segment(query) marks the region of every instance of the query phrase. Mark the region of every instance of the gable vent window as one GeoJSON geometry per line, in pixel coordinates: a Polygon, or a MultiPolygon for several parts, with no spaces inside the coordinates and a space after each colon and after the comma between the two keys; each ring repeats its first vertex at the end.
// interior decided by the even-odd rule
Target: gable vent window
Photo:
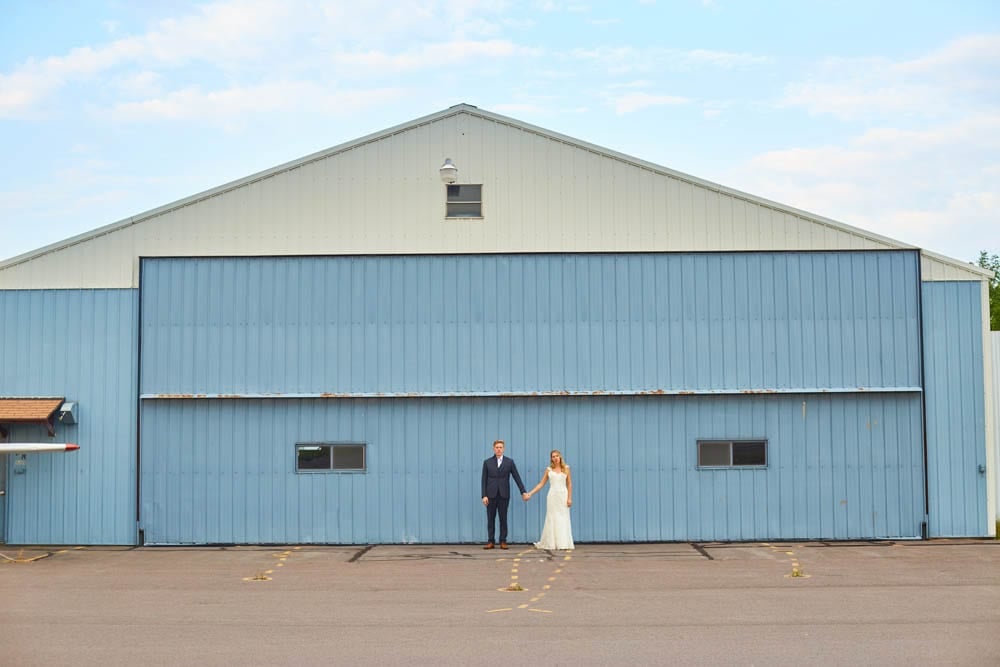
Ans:
{"type": "Polygon", "coordinates": [[[446,218],[482,218],[482,185],[462,184],[447,184],[446,218]]]}

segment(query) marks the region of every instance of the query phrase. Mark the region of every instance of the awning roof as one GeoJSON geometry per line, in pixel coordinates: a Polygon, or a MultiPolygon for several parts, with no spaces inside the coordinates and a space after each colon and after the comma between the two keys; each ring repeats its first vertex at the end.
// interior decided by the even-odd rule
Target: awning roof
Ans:
{"type": "Polygon", "coordinates": [[[36,423],[46,425],[50,435],[54,435],[54,428],[53,415],[63,405],[64,397],[34,397],[30,398],[16,397],[0,397],[0,436],[6,436],[6,430],[2,425],[17,423],[36,423]]]}

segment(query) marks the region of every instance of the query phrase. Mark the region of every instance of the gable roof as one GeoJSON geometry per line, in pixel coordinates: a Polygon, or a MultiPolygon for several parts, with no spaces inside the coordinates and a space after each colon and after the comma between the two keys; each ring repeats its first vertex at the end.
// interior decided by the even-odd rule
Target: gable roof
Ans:
{"type": "MultiPolygon", "coordinates": [[[[715,194],[737,202],[794,218],[797,223],[817,225],[837,234],[843,234],[862,242],[862,247],[918,250],[915,246],[856,227],[708,181],[650,162],[465,104],[461,104],[297,159],[130,217],[66,239],[0,262],[0,288],[4,287],[4,272],[41,260],[48,256],[127,230],[207,201],[290,173],[316,163],[340,156],[351,151],[463,115],[492,123],[594,155],[715,194]]],[[[992,276],[991,272],[965,262],[921,249],[926,274],[937,272],[937,279],[979,279],[992,276]]],[[[828,249],[857,247],[847,242],[830,242],[828,249]]],[[[724,250],[729,248],[705,246],[695,248],[680,248],[680,250],[724,250]]],[[[225,254],[246,254],[237,250],[225,254]]],[[[814,245],[800,249],[818,249],[814,245]]],[[[401,252],[390,249],[385,252],[401,252]]]]}

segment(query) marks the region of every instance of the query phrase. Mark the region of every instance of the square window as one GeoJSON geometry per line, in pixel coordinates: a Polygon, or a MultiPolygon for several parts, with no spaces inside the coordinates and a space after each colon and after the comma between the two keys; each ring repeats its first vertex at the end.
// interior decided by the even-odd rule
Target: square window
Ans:
{"type": "Polygon", "coordinates": [[[732,465],[737,466],[766,466],[766,448],[765,443],[761,441],[755,442],[733,442],[732,465]]]}
{"type": "Polygon", "coordinates": [[[320,446],[301,446],[297,447],[297,468],[300,470],[326,470],[331,468],[331,450],[329,446],[320,446]]]}
{"type": "Polygon", "coordinates": [[[476,184],[452,184],[446,186],[446,218],[482,218],[482,185],[476,184]]]}
{"type": "Polygon", "coordinates": [[[698,465],[703,467],[710,466],[726,466],[730,465],[730,442],[700,442],[698,449],[698,465]]]}
{"type": "Polygon", "coordinates": [[[333,449],[333,463],[332,468],[336,470],[365,470],[365,445],[336,445],[333,449]]]}

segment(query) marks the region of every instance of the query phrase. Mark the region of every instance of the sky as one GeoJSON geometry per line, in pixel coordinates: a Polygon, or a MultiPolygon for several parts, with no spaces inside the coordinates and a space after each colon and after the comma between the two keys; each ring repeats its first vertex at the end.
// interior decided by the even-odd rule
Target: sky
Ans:
{"type": "Polygon", "coordinates": [[[281,164],[462,102],[955,258],[974,263],[982,250],[1000,254],[1000,3],[991,1],[872,0],[620,0],[612,2],[545,0],[384,1],[264,0],[135,2],[131,0],[0,0],[0,261],[281,164]]]}

